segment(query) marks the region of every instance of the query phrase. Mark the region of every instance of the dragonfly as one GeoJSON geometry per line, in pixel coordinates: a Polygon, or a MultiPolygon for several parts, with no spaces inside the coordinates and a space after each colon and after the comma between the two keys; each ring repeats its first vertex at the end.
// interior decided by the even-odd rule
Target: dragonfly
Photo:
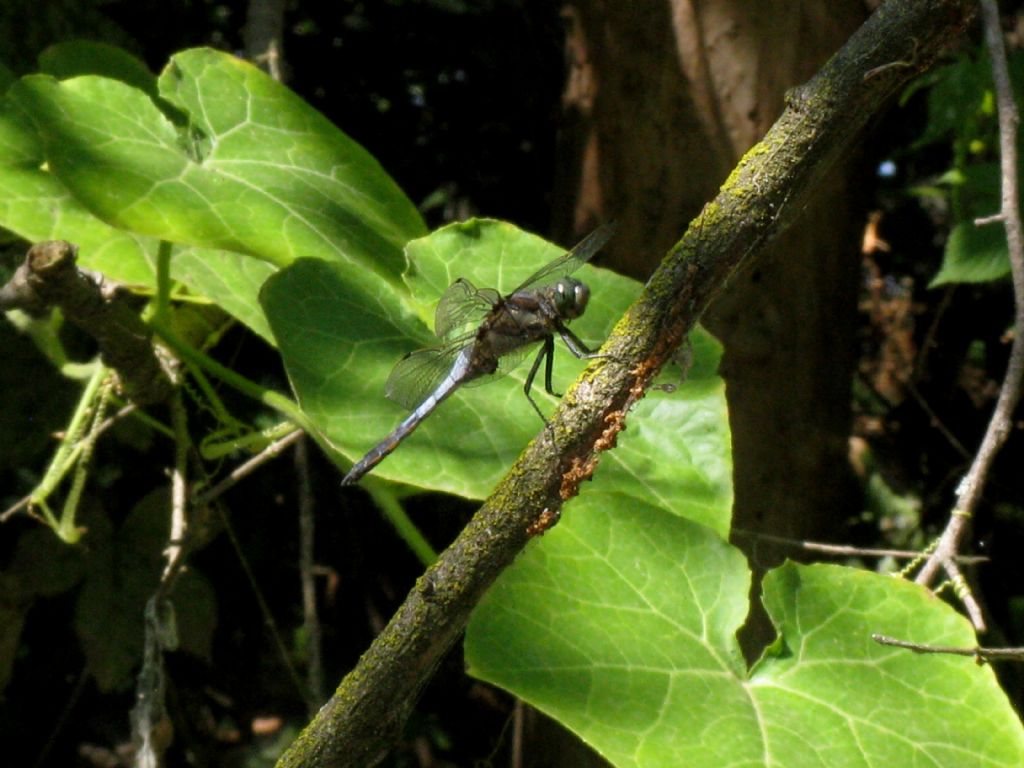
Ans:
{"type": "Polygon", "coordinates": [[[552,389],[554,334],[558,334],[572,354],[583,360],[604,357],[588,348],[565,324],[583,315],[591,295],[586,284],[569,276],[590,259],[604,246],[615,230],[612,222],[595,229],[572,249],[540,269],[506,296],[491,288],[477,288],[469,281],[460,277],[448,287],[436,306],[434,330],[441,344],[406,354],[393,368],[385,385],[385,396],[412,412],[386,437],[353,466],[341,484],[353,485],[389,455],[445,400],[460,387],[486,383],[509,373],[537,343],[541,347],[525,380],[524,393],[536,412],[547,423],[530,390],[543,362],[545,392],[558,396],[552,389]]]}

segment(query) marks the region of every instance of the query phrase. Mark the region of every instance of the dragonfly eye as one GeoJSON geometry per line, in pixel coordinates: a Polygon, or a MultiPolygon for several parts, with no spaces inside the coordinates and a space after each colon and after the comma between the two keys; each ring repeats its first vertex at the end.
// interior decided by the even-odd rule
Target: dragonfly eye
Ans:
{"type": "Polygon", "coordinates": [[[559,314],[566,319],[574,319],[582,315],[585,310],[589,300],[589,289],[583,282],[570,278],[565,278],[556,285],[557,298],[556,303],[559,314]]]}

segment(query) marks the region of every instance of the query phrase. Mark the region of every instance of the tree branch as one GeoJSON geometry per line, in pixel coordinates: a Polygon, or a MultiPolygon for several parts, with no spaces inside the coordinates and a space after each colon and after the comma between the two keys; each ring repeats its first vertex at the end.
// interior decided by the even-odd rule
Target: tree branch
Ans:
{"type": "Polygon", "coordinates": [[[529,447],[452,545],[419,580],[395,615],[325,706],[277,764],[281,767],[373,766],[392,748],[418,695],[443,656],[459,638],[476,603],[525,545],[540,518],[550,519],[594,471],[600,451],[612,447],[629,411],[729,277],[798,215],[828,167],[846,152],[864,124],[901,88],[934,60],[946,43],[959,37],[972,14],[973,4],[967,0],[892,0],[884,4],[808,84],[792,92],[787,108],[762,142],[749,151],[693,226],[667,256],[602,350],[611,356],[597,362],[566,396],[551,423],[529,447]]]}
{"type": "Polygon", "coordinates": [[[76,266],[77,247],[65,241],[45,241],[30,247],[25,260],[8,282],[0,288],[0,310],[21,309],[35,316],[58,306],[67,319],[96,339],[104,363],[116,371],[129,397],[139,406],[166,401],[173,389],[168,362],[162,361],[152,340],[152,334],[140,317],[132,295],[116,283],[76,266]]]}

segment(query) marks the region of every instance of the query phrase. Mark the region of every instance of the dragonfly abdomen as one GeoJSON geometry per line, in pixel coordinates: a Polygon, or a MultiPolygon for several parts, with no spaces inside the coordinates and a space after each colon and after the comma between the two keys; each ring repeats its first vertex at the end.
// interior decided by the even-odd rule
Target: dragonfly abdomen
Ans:
{"type": "Polygon", "coordinates": [[[385,438],[366,454],[360,461],[356,463],[342,481],[342,485],[350,485],[355,483],[397,448],[400,443],[418,427],[420,423],[463,383],[479,374],[474,374],[470,364],[471,351],[469,347],[460,353],[449,373],[437,388],[385,438]]]}

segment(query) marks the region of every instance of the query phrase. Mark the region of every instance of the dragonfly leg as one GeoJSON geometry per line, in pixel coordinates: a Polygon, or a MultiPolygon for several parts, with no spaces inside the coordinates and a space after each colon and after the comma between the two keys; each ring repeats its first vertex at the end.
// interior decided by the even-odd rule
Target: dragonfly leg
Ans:
{"type": "Polygon", "coordinates": [[[559,334],[569,350],[579,359],[601,359],[610,357],[611,356],[590,350],[585,343],[563,324],[559,323],[558,328],[559,334]]]}
{"type": "Polygon", "coordinates": [[[546,355],[545,372],[545,392],[559,398],[562,397],[561,393],[554,392],[552,384],[553,362],[553,339],[549,335],[548,340],[549,348],[546,355]]]}
{"type": "Polygon", "coordinates": [[[524,383],[524,392],[531,405],[547,426],[549,422],[531,395],[532,385],[542,361],[546,359],[545,380],[545,388],[548,393],[557,396],[552,390],[551,384],[552,364],[554,347],[552,336],[546,337],[540,350],[534,361],[524,383]]]}

